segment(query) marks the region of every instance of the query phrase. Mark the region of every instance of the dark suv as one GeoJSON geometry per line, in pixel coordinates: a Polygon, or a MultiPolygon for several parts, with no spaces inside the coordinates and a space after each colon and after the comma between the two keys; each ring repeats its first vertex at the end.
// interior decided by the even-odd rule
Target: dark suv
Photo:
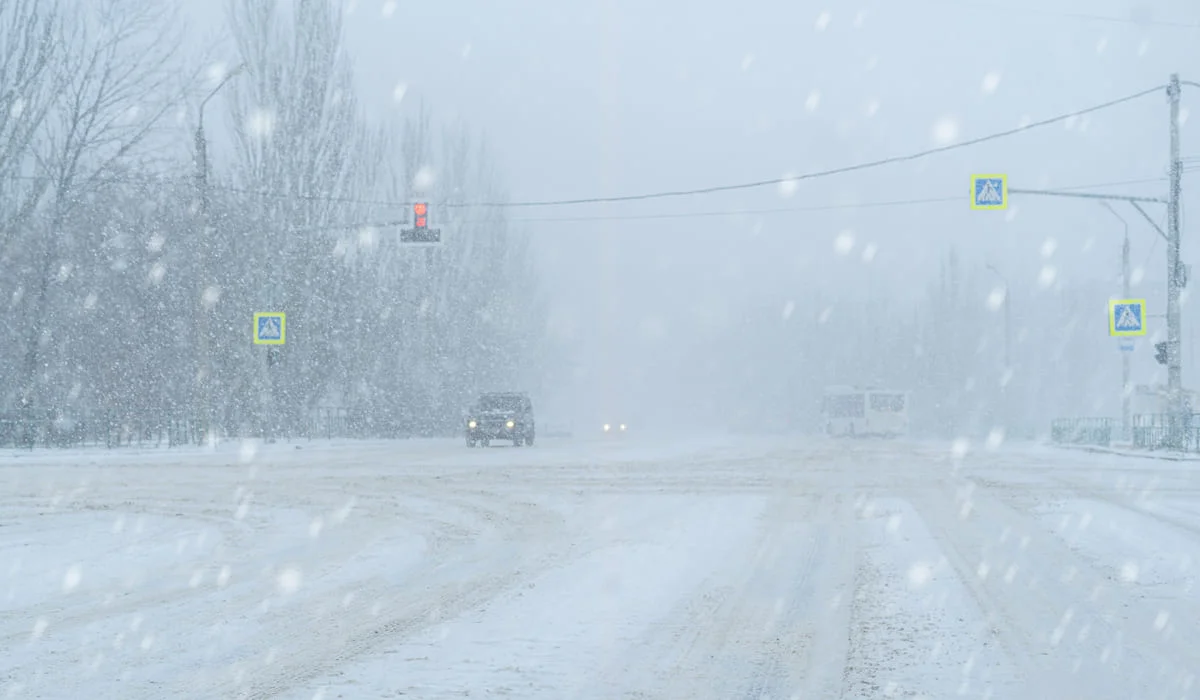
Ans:
{"type": "Polygon", "coordinates": [[[535,423],[531,401],[525,392],[500,392],[482,394],[468,413],[466,425],[466,443],[468,447],[489,446],[491,439],[511,440],[515,446],[533,446],[535,436],[535,423]]]}

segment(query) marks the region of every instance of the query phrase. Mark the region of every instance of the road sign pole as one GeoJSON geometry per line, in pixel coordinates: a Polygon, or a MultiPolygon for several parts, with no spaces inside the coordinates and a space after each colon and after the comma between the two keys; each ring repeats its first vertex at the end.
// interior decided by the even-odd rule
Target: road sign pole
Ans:
{"type": "Polygon", "coordinates": [[[1181,171],[1179,121],[1181,88],[1178,74],[1172,74],[1167,90],[1170,106],[1170,186],[1168,206],[1168,265],[1167,314],[1168,336],[1167,343],[1168,395],[1171,424],[1170,438],[1172,447],[1183,448],[1185,420],[1182,389],[1181,354],[1180,350],[1181,330],[1180,295],[1183,282],[1181,278],[1179,204],[1181,192],[1181,171]]]}

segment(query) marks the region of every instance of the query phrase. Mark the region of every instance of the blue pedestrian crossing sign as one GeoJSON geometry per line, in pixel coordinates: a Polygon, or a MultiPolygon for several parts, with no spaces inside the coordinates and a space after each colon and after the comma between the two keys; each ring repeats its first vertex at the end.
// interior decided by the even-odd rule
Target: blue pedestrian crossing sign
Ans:
{"type": "Polygon", "coordinates": [[[254,314],[253,340],[255,345],[284,345],[286,340],[286,314],[282,312],[262,312],[254,314]]]}
{"type": "Polygon", "coordinates": [[[1146,335],[1145,312],[1145,299],[1116,299],[1109,302],[1109,318],[1110,336],[1121,337],[1146,335]]]}
{"type": "Polygon", "coordinates": [[[1007,175],[972,175],[972,198],[971,203],[972,209],[981,210],[1001,210],[1006,209],[1008,201],[1007,175]]]}

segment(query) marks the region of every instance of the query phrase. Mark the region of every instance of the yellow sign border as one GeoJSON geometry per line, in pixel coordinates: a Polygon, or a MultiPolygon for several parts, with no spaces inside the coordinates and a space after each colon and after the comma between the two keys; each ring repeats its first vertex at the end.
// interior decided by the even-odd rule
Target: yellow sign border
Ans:
{"type": "Polygon", "coordinates": [[[1108,310],[1108,317],[1110,336],[1115,337],[1130,337],[1145,336],[1147,333],[1147,320],[1146,316],[1147,308],[1145,299],[1110,299],[1108,310]],[[1138,331],[1117,331],[1116,324],[1115,310],[1117,305],[1139,305],[1141,309],[1141,329],[1138,331]]]}
{"type": "Polygon", "coordinates": [[[259,345],[285,345],[286,341],[286,313],[282,312],[256,312],[253,317],[253,324],[252,331],[254,344],[259,345]],[[265,317],[277,317],[280,321],[280,338],[277,340],[272,339],[268,340],[261,339],[258,334],[259,330],[259,320],[265,317]]]}
{"type": "Polygon", "coordinates": [[[971,176],[971,180],[970,203],[973,210],[1003,210],[1007,208],[1009,200],[1007,175],[997,174],[977,174],[971,176]],[[998,205],[980,205],[976,203],[976,189],[978,181],[983,179],[999,179],[1001,182],[1001,189],[1002,203],[998,205]]]}

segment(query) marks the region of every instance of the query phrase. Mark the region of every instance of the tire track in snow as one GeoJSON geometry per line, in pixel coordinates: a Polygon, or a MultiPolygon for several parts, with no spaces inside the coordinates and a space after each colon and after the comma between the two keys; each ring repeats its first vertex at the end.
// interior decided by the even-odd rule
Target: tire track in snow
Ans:
{"type": "Polygon", "coordinates": [[[1150,671],[1164,674],[1155,683],[1165,691],[1186,692],[1199,657],[1188,642],[1196,633],[1162,620],[1158,609],[1124,597],[1108,579],[1030,515],[1005,504],[991,489],[972,488],[965,482],[953,490],[949,486],[941,499],[918,498],[919,512],[941,544],[947,558],[994,625],[995,633],[1024,674],[1027,695],[1033,696],[1081,694],[1090,697],[1133,696],[1147,683],[1141,675],[1150,671]]]}
{"type": "Polygon", "coordinates": [[[844,508],[839,495],[788,494],[776,496],[762,517],[753,547],[697,587],[697,593],[680,604],[636,649],[641,662],[623,667],[624,680],[639,683],[658,676],[649,690],[638,690],[635,697],[694,699],[711,698],[789,698],[802,689],[838,687],[845,659],[846,626],[839,626],[835,594],[853,577],[853,563],[846,564],[844,508]]]}

